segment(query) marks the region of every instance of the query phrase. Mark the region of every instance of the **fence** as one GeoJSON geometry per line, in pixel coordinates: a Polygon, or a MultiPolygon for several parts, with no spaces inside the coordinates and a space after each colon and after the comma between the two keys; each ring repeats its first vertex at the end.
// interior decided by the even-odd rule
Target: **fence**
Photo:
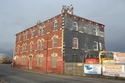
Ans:
{"type": "Polygon", "coordinates": [[[65,69],[64,73],[70,75],[83,75],[84,70],[83,63],[65,63],[65,69]]]}
{"type": "Polygon", "coordinates": [[[118,65],[114,64],[90,64],[76,63],[65,63],[65,69],[64,73],[70,75],[77,75],[81,76],[86,75],[97,75],[95,76],[99,75],[104,76],[108,76],[117,77],[115,76],[120,77],[125,77],[125,65],[116,64],[118,65]]]}
{"type": "Polygon", "coordinates": [[[125,77],[125,65],[121,65],[111,64],[84,64],[84,74],[89,75],[98,75],[105,76],[118,77],[125,77]]]}

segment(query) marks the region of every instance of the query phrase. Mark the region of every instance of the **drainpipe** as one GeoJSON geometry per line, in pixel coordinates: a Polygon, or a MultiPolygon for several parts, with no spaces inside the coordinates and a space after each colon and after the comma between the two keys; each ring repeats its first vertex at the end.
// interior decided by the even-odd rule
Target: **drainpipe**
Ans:
{"type": "Polygon", "coordinates": [[[48,37],[47,39],[46,42],[47,40],[46,52],[46,75],[48,72],[48,37]]]}

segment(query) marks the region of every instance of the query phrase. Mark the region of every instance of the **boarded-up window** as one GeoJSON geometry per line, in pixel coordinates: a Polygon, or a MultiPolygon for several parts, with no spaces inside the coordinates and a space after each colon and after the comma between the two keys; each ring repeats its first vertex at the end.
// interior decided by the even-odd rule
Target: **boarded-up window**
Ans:
{"type": "Polygon", "coordinates": [[[37,57],[36,60],[36,65],[38,68],[39,64],[39,57],[37,57]]]}
{"type": "Polygon", "coordinates": [[[24,66],[26,63],[26,57],[24,57],[24,66]]]}
{"type": "Polygon", "coordinates": [[[26,44],[24,47],[24,51],[26,51],[26,44]]]}
{"type": "Polygon", "coordinates": [[[39,60],[39,65],[41,68],[42,64],[42,57],[40,55],[39,60]]]}
{"type": "Polygon", "coordinates": [[[18,65],[18,57],[16,57],[16,65],[18,65]]]}
{"type": "Polygon", "coordinates": [[[23,45],[22,48],[22,52],[25,52],[25,45],[23,45]]]}
{"type": "Polygon", "coordinates": [[[22,63],[20,64],[25,65],[26,59],[27,58],[23,56],[22,59],[22,63]]]}
{"type": "Polygon", "coordinates": [[[20,47],[18,45],[17,49],[17,53],[21,52],[20,51],[20,47]]]}
{"type": "Polygon", "coordinates": [[[21,62],[22,60],[21,65],[23,65],[23,56],[21,59],[21,62]]]}
{"type": "Polygon", "coordinates": [[[41,42],[39,40],[37,44],[38,50],[42,49],[41,48],[41,42]]]}
{"type": "Polygon", "coordinates": [[[37,56],[36,61],[36,65],[37,67],[41,67],[42,65],[42,56],[37,56]]]}
{"type": "Polygon", "coordinates": [[[56,68],[56,61],[57,57],[56,56],[52,56],[52,67],[55,68],[56,68]]]}
{"type": "Polygon", "coordinates": [[[34,50],[33,49],[33,44],[31,42],[30,47],[30,51],[34,50]]]}
{"type": "Polygon", "coordinates": [[[44,49],[44,41],[42,39],[41,44],[41,49],[44,49]]]}

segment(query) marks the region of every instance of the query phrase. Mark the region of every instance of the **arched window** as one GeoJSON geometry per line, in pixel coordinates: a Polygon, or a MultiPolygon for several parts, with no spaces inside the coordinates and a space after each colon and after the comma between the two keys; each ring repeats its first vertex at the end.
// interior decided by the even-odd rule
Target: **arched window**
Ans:
{"type": "Polygon", "coordinates": [[[56,68],[57,60],[57,55],[58,57],[57,53],[54,53],[50,56],[52,56],[52,68],[56,68]]]}
{"type": "Polygon", "coordinates": [[[24,46],[24,50],[26,53],[26,43],[24,46]]]}
{"type": "Polygon", "coordinates": [[[22,61],[21,64],[21,65],[25,65],[26,59],[26,57],[24,56],[21,57],[22,60],[20,61],[22,61]]]}
{"type": "Polygon", "coordinates": [[[37,55],[36,60],[36,65],[38,68],[39,64],[39,57],[37,55]]]}
{"type": "Polygon", "coordinates": [[[23,44],[22,47],[22,52],[26,52],[26,45],[28,44],[23,44]]]}
{"type": "Polygon", "coordinates": [[[39,56],[39,65],[41,68],[42,64],[42,56],[39,56]]]}
{"type": "Polygon", "coordinates": [[[20,46],[18,44],[17,49],[17,53],[21,52],[20,51],[20,46]]]}
{"type": "Polygon", "coordinates": [[[38,50],[42,49],[41,48],[41,41],[38,41],[37,46],[38,50]]]}
{"type": "Polygon", "coordinates": [[[72,48],[74,49],[78,49],[78,38],[74,37],[73,38],[73,44],[72,48]]]}
{"type": "Polygon", "coordinates": [[[31,42],[30,45],[30,52],[34,51],[33,50],[33,42],[31,42]]]}
{"type": "Polygon", "coordinates": [[[22,46],[22,52],[26,51],[25,50],[24,43],[22,46]]]}
{"type": "Polygon", "coordinates": [[[17,47],[17,53],[19,53],[19,47],[17,47]]]}
{"type": "Polygon", "coordinates": [[[41,49],[44,49],[44,40],[42,40],[41,43],[41,49]]]}
{"type": "Polygon", "coordinates": [[[41,67],[42,65],[43,54],[39,54],[41,55],[37,55],[36,60],[36,65],[37,67],[41,67]]]}
{"type": "Polygon", "coordinates": [[[57,46],[57,38],[55,36],[53,39],[53,48],[56,48],[57,46]]]}

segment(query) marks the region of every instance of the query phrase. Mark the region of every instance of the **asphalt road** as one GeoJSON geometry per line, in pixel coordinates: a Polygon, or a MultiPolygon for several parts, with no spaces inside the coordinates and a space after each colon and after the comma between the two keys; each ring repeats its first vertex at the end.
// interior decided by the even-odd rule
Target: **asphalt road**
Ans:
{"type": "Polygon", "coordinates": [[[1,78],[7,82],[8,83],[125,83],[125,81],[119,80],[107,79],[97,78],[77,76],[60,75],[54,74],[48,74],[36,71],[27,70],[23,69],[21,69],[10,67],[10,65],[2,64],[0,64],[0,78],[1,78]]]}

